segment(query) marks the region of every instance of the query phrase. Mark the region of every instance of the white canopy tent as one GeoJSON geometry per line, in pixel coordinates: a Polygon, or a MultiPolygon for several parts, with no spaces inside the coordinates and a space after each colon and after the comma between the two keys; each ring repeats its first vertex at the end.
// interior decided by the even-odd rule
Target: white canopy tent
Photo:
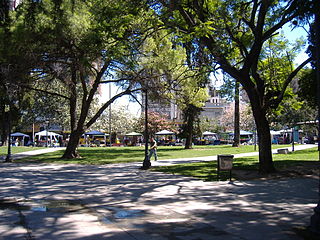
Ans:
{"type": "Polygon", "coordinates": [[[164,130],[160,131],[154,134],[159,135],[175,135],[175,133],[167,130],[164,130]]]}
{"type": "Polygon", "coordinates": [[[131,132],[125,135],[126,136],[142,136],[142,134],[140,133],[135,132],[131,132]]]}
{"type": "Polygon", "coordinates": [[[57,137],[62,135],[56,133],[45,130],[40,132],[39,132],[34,135],[37,136],[48,136],[57,137]]]}
{"type": "Polygon", "coordinates": [[[205,131],[204,133],[203,131],[203,136],[214,136],[217,134],[209,131],[205,131]]]}
{"type": "Polygon", "coordinates": [[[142,139],[143,134],[135,132],[131,132],[126,134],[125,133],[124,144],[130,146],[136,146],[139,142],[139,145],[141,145],[142,139]]]}
{"type": "Polygon", "coordinates": [[[49,145],[54,145],[51,143],[57,142],[55,143],[59,142],[59,137],[61,137],[61,135],[56,133],[45,130],[43,131],[41,131],[35,134],[35,138],[39,143],[42,140],[47,141],[51,144],[49,145]]]}

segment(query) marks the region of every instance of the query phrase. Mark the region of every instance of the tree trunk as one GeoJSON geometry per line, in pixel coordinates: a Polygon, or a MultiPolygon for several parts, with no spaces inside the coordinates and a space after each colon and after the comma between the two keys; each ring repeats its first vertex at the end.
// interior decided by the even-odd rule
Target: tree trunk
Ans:
{"type": "Polygon", "coordinates": [[[235,101],[234,118],[234,132],[233,147],[239,147],[240,143],[240,98],[239,87],[239,83],[236,79],[235,90],[235,98],[234,96],[235,101]]]}
{"type": "Polygon", "coordinates": [[[189,131],[186,138],[185,149],[192,149],[192,134],[190,134],[189,131]]]}
{"type": "Polygon", "coordinates": [[[261,109],[257,108],[253,111],[255,112],[254,116],[257,129],[258,136],[259,156],[259,172],[262,173],[270,173],[275,172],[275,168],[272,159],[272,155],[271,140],[269,123],[266,117],[266,113],[260,108],[261,109]]]}
{"type": "Polygon", "coordinates": [[[186,138],[185,149],[192,149],[193,132],[194,116],[194,112],[192,110],[192,106],[190,105],[188,106],[189,110],[187,111],[188,117],[187,115],[186,130],[186,138]]]}
{"type": "Polygon", "coordinates": [[[79,158],[80,156],[77,150],[80,138],[83,132],[78,130],[76,131],[72,131],[70,137],[67,147],[62,157],[62,158],[69,159],[75,158],[79,158]]]}

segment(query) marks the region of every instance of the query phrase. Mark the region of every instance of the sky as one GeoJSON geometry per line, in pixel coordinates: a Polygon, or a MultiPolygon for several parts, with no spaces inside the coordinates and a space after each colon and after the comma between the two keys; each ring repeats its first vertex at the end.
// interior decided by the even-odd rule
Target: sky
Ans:
{"type": "MultiPolygon", "coordinates": [[[[128,96],[124,96],[115,101],[114,106],[114,107],[119,106],[124,106],[128,109],[130,113],[136,116],[140,116],[141,111],[141,107],[139,103],[129,101],[129,97],[128,96]]],[[[282,28],[287,39],[291,42],[295,41],[296,39],[301,37],[302,35],[306,40],[307,36],[307,32],[302,28],[296,28],[292,30],[290,26],[288,25],[282,28]]],[[[102,89],[102,96],[99,98],[102,103],[107,101],[110,97],[109,90],[109,84],[102,84],[101,91],[102,89]]],[[[305,49],[300,52],[295,60],[295,64],[299,65],[298,64],[303,62],[308,56],[305,52],[306,48],[305,46],[305,49]]],[[[221,86],[222,82],[222,74],[218,74],[218,81],[212,77],[212,81],[214,81],[214,86],[218,86],[217,87],[221,86]]],[[[117,86],[112,85],[111,92],[112,97],[115,94],[120,91],[117,86]]]]}
{"type": "MultiPolygon", "coordinates": [[[[126,107],[130,113],[134,115],[139,117],[141,112],[141,108],[139,103],[130,101],[128,96],[123,96],[115,101],[112,105],[115,107],[122,106],[126,107]]],[[[100,102],[103,103],[104,103],[110,99],[109,89],[110,85],[110,84],[102,84],[101,86],[101,90],[102,94],[100,98],[100,102]]],[[[121,89],[120,89],[116,86],[113,84],[111,84],[111,93],[111,97],[120,92],[121,92],[121,89]]]]}

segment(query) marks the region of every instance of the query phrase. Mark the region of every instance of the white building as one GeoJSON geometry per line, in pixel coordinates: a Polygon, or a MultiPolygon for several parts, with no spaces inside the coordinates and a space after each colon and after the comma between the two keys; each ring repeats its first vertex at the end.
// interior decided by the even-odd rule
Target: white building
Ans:
{"type": "Polygon", "coordinates": [[[217,120],[222,116],[224,112],[229,106],[229,105],[226,101],[226,100],[221,98],[216,88],[212,87],[209,87],[209,98],[206,102],[204,108],[203,106],[203,111],[202,111],[200,116],[206,118],[210,120],[217,120]]]}
{"type": "MultiPolygon", "coordinates": [[[[206,118],[210,120],[214,120],[214,119],[218,120],[223,114],[226,108],[230,107],[225,100],[220,97],[217,90],[213,87],[209,87],[208,92],[209,90],[209,98],[205,104],[202,111],[200,116],[206,118]]],[[[154,100],[148,99],[148,111],[152,112],[156,112],[162,115],[166,115],[168,119],[174,121],[180,125],[183,121],[183,116],[181,111],[176,103],[174,103],[174,100],[170,101],[165,100],[161,99],[154,100]]],[[[146,95],[142,94],[142,102],[145,103],[145,96],[146,95]]],[[[145,107],[143,103],[142,110],[143,115],[145,107]]]]}

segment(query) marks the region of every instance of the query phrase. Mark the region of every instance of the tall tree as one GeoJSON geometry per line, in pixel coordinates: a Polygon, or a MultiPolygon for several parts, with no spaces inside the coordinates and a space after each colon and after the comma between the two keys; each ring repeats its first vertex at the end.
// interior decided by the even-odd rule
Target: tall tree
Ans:
{"type": "MultiPolygon", "coordinates": [[[[259,143],[259,171],[266,173],[275,171],[272,159],[271,147],[270,130],[267,115],[270,110],[276,108],[282,100],[287,86],[300,69],[308,63],[311,59],[308,59],[291,71],[287,72],[275,72],[272,78],[264,73],[262,61],[265,61],[268,54],[268,47],[267,42],[277,38],[282,27],[298,17],[300,13],[294,10],[298,1],[281,1],[259,0],[250,1],[238,0],[230,0],[224,1],[220,0],[204,1],[160,1],[151,1],[159,5],[161,10],[157,11],[165,25],[173,29],[179,29],[179,35],[186,39],[195,38],[205,45],[212,58],[212,64],[218,64],[221,69],[239,82],[248,94],[257,128],[259,143]]],[[[282,65],[291,64],[285,57],[286,51],[277,52],[283,59],[282,65]]]]}
{"type": "Polygon", "coordinates": [[[24,1],[17,22],[17,33],[25,39],[24,46],[28,46],[27,50],[32,47],[32,52],[38,57],[39,63],[33,66],[30,77],[35,84],[33,89],[63,98],[68,101],[70,118],[71,137],[63,158],[73,158],[78,156],[77,148],[80,136],[93,124],[108,106],[118,98],[138,90],[139,86],[134,79],[119,79],[117,74],[126,64],[131,64],[130,60],[142,35],[140,30],[146,27],[147,16],[139,4],[134,4],[129,1],[78,1],[64,0],[58,1],[44,0],[39,2],[31,1],[24,1]],[[100,107],[92,116],[88,117],[100,84],[110,82],[116,82],[123,87],[123,91],[114,96],[100,107]],[[46,82],[46,88],[39,89],[37,82],[46,82]],[[56,89],[52,88],[56,82],[60,82],[60,87],[56,89]]]}
{"type": "Polygon", "coordinates": [[[147,80],[145,86],[148,89],[150,98],[155,100],[159,99],[162,104],[170,104],[171,101],[179,106],[183,113],[184,119],[184,135],[187,139],[186,148],[191,148],[192,144],[192,140],[194,133],[194,126],[200,115],[201,109],[208,97],[205,83],[208,81],[208,73],[201,63],[204,59],[200,56],[202,51],[197,51],[196,56],[192,56],[188,55],[188,49],[186,50],[179,44],[175,43],[174,36],[167,31],[160,28],[145,41],[142,47],[142,56],[139,60],[138,68],[141,68],[140,72],[144,72],[147,80]]]}

